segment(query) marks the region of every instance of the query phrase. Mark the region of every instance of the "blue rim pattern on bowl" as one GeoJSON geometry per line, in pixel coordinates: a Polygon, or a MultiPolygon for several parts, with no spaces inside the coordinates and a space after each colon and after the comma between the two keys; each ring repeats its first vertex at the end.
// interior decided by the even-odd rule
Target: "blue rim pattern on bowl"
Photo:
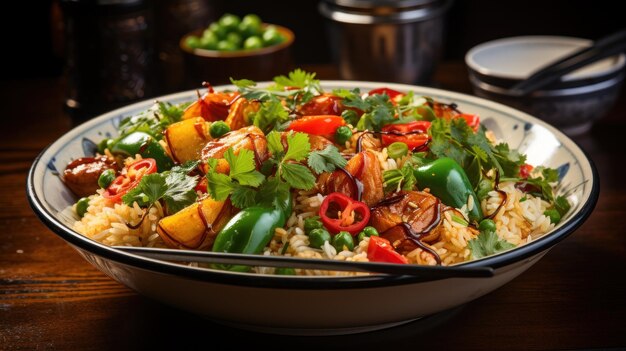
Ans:
{"type": "MultiPolygon", "coordinates": [[[[59,179],[57,170],[63,168],[70,158],[81,157],[93,147],[92,139],[101,138],[114,132],[122,118],[147,109],[153,101],[144,101],[110,112],[77,127],[43,150],[34,162],[27,177],[27,194],[31,206],[42,221],[51,229],[69,243],[112,260],[154,271],[221,283],[245,286],[257,286],[261,283],[274,288],[305,289],[366,288],[412,283],[428,280],[418,277],[378,275],[351,277],[305,277],[273,276],[244,273],[236,273],[192,267],[151,259],[123,252],[99,243],[75,232],[57,215],[63,208],[75,201],[59,179]],[[58,189],[59,193],[54,192],[55,199],[47,198],[44,189],[58,189]]],[[[322,81],[324,88],[349,88],[360,87],[366,90],[384,86],[399,90],[410,90],[445,101],[458,103],[460,109],[475,113],[479,108],[482,121],[500,137],[507,135],[507,140],[513,148],[519,147],[535,159],[533,163],[538,164],[537,158],[549,159],[556,154],[570,161],[549,165],[559,169],[560,176],[565,182],[563,191],[577,194],[576,201],[566,221],[560,224],[551,232],[527,244],[510,251],[482,259],[461,264],[470,267],[483,266],[497,268],[525,259],[549,248],[570,234],[583,223],[593,210],[599,194],[599,184],[597,172],[593,163],[582,149],[556,129],[535,118],[503,105],[462,94],[408,85],[366,82],[322,81]],[[540,149],[531,149],[540,140],[543,144],[540,149]],[[574,180],[573,172],[578,176],[574,180]]],[[[161,97],[159,101],[179,102],[192,100],[196,94],[195,90],[161,97]]]]}

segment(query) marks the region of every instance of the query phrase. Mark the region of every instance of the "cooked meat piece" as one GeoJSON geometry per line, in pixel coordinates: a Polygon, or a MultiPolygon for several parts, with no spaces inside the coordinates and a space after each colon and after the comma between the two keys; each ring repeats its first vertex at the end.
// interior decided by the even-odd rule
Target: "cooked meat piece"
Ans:
{"type": "MultiPolygon", "coordinates": [[[[363,184],[363,190],[362,201],[371,206],[379,202],[383,197],[383,189],[382,174],[379,162],[375,154],[370,151],[364,151],[357,154],[349,160],[345,168],[346,170],[363,184]]],[[[322,174],[318,179],[318,187],[323,194],[329,194],[333,192],[339,192],[347,195],[353,197],[356,190],[348,177],[341,170],[336,170],[335,172],[322,174]]]]}
{"type": "Polygon", "coordinates": [[[108,169],[112,169],[117,172],[118,171],[118,167],[114,159],[103,156],[97,157],[85,157],[74,160],[67,165],[63,175],[64,182],[75,195],[82,197],[94,194],[99,187],[98,183],[98,179],[103,172],[108,169]]]}
{"type": "Polygon", "coordinates": [[[415,248],[415,244],[405,238],[405,230],[398,225],[404,222],[408,223],[415,233],[422,233],[419,240],[429,243],[436,241],[440,235],[442,205],[439,199],[429,193],[420,191],[403,191],[389,196],[378,205],[374,206],[371,212],[370,224],[376,228],[382,235],[393,243],[401,240],[403,245],[410,244],[415,248]]]}
{"type": "MultiPolygon", "coordinates": [[[[257,164],[257,168],[260,167],[261,163],[267,159],[267,141],[262,131],[258,128],[254,126],[247,127],[232,131],[226,134],[221,138],[213,140],[206,144],[202,151],[202,159],[207,160],[211,158],[218,159],[223,159],[225,152],[232,147],[234,153],[238,154],[240,149],[245,149],[252,150],[255,155],[255,160],[257,164]]],[[[229,168],[227,163],[224,159],[218,166],[220,172],[228,172],[229,168]]]]}
{"type": "Polygon", "coordinates": [[[378,151],[382,150],[382,145],[380,139],[370,133],[365,133],[361,132],[357,132],[351,137],[350,142],[353,147],[356,148],[358,147],[358,141],[360,136],[363,135],[361,139],[361,151],[366,150],[371,150],[378,151]]]}

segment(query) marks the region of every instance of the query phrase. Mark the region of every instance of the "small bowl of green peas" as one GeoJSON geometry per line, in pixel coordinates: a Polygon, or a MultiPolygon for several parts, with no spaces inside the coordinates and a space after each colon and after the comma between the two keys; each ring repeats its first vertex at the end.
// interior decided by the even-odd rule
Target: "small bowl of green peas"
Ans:
{"type": "Polygon", "coordinates": [[[243,77],[255,80],[270,80],[274,77],[292,68],[293,64],[290,50],[295,38],[294,33],[286,27],[262,22],[259,16],[250,13],[242,17],[231,14],[225,14],[217,20],[206,27],[191,32],[182,37],[180,41],[180,48],[185,53],[186,74],[187,82],[194,86],[205,80],[214,85],[228,83],[225,79],[243,77]]]}

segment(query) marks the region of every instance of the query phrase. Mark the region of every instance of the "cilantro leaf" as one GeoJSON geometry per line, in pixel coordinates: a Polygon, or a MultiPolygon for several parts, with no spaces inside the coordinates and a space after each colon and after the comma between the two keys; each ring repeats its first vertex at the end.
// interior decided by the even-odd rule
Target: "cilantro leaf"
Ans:
{"type": "Polygon", "coordinates": [[[258,203],[269,207],[274,206],[280,208],[284,210],[284,207],[287,202],[287,199],[289,195],[290,189],[289,185],[275,177],[269,177],[266,182],[261,185],[257,194],[257,199],[256,199],[258,203]]]}
{"type": "Polygon", "coordinates": [[[307,162],[308,166],[312,168],[315,173],[320,174],[324,172],[331,172],[340,167],[344,167],[347,163],[345,159],[334,145],[328,145],[325,149],[311,152],[307,158],[307,162]]]}
{"type": "Polygon", "coordinates": [[[188,174],[198,167],[200,163],[200,161],[194,160],[190,160],[188,161],[187,161],[181,165],[177,165],[171,168],[170,172],[177,172],[181,173],[188,174]]]}
{"type": "Polygon", "coordinates": [[[192,177],[180,172],[169,172],[165,178],[166,189],[162,197],[166,204],[167,208],[169,214],[173,214],[190,205],[196,200],[197,196],[195,189],[198,179],[196,176],[192,177]]]}
{"type": "Polygon", "coordinates": [[[167,102],[159,102],[147,111],[140,114],[123,119],[118,127],[120,134],[118,138],[119,139],[133,132],[139,131],[148,133],[159,140],[163,138],[163,131],[171,124],[180,121],[184,112],[184,110],[190,103],[177,104],[177,106],[167,102]]]}
{"type": "Polygon", "coordinates": [[[304,190],[308,190],[312,188],[315,184],[316,179],[313,175],[309,169],[304,166],[299,164],[289,163],[283,163],[281,166],[281,177],[292,187],[298,189],[304,190]]]}
{"type": "Polygon", "coordinates": [[[366,111],[370,109],[371,105],[361,97],[361,93],[359,88],[354,88],[353,90],[341,89],[337,89],[333,90],[333,94],[334,94],[342,98],[342,103],[344,106],[357,108],[363,111],[366,111]]]}
{"type": "Polygon", "coordinates": [[[122,197],[122,201],[129,206],[132,206],[133,202],[137,202],[140,207],[148,207],[162,197],[165,192],[165,185],[166,183],[164,177],[157,173],[152,173],[154,174],[145,175],[141,180],[137,186],[129,191],[122,197]]]}
{"type": "Polygon", "coordinates": [[[262,103],[258,111],[250,114],[250,117],[254,125],[266,133],[272,130],[276,126],[281,124],[289,120],[289,111],[284,107],[279,99],[275,97],[270,97],[268,100],[262,103]]]}
{"type": "Polygon", "coordinates": [[[234,206],[238,208],[244,208],[252,206],[256,204],[256,199],[257,191],[254,189],[246,186],[236,185],[232,193],[231,197],[231,201],[234,206]]]}
{"type": "Polygon", "coordinates": [[[272,154],[277,155],[275,154],[280,154],[284,152],[284,147],[282,143],[282,141],[281,134],[275,131],[271,131],[266,137],[267,143],[268,148],[272,154]]]}
{"type": "Polygon", "coordinates": [[[310,151],[310,147],[309,138],[306,133],[292,133],[287,136],[287,143],[288,147],[286,152],[283,158],[283,162],[289,160],[300,161],[307,157],[310,151]]]}
{"type": "Polygon", "coordinates": [[[496,253],[504,251],[515,247],[515,245],[508,242],[498,237],[495,231],[491,230],[492,231],[485,231],[481,232],[477,237],[473,239],[468,241],[467,245],[471,252],[472,259],[478,259],[492,255],[496,253]]]}
{"type": "Polygon", "coordinates": [[[253,81],[248,79],[244,79],[236,80],[231,77],[230,80],[233,85],[240,89],[247,88],[251,88],[256,86],[256,82],[253,81]]]}
{"type": "Polygon", "coordinates": [[[570,210],[571,206],[569,202],[565,197],[561,196],[557,196],[555,199],[554,203],[554,207],[562,217],[570,210]]]}
{"type": "Polygon", "coordinates": [[[190,205],[196,200],[197,196],[195,189],[199,178],[195,176],[189,176],[184,173],[172,171],[167,171],[162,173],[155,173],[143,176],[138,185],[122,197],[123,202],[131,207],[135,200],[140,207],[148,207],[161,199],[165,201],[167,208],[168,214],[173,214],[190,205]]]}
{"type": "Polygon", "coordinates": [[[310,73],[298,68],[288,74],[288,77],[281,75],[274,78],[274,81],[278,88],[282,89],[288,87],[305,88],[311,86],[319,86],[319,80],[315,80],[316,73],[310,73]]]}
{"type": "Polygon", "coordinates": [[[207,190],[209,194],[214,200],[218,201],[222,201],[226,199],[230,194],[233,191],[234,187],[231,177],[224,174],[218,173],[213,170],[206,173],[207,183],[207,190]]]}
{"type": "Polygon", "coordinates": [[[507,143],[501,143],[494,146],[494,156],[496,157],[502,168],[504,176],[513,177],[519,175],[520,168],[526,161],[526,155],[521,154],[516,150],[511,150],[507,143]]]}
{"type": "Polygon", "coordinates": [[[255,187],[259,185],[264,180],[264,176],[260,172],[256,171],[256,166],[253,151],[246,149],[241,149],[236,157],[231,147],[225,153],[224,157],[230,166],[230,171],[229,176],[233,179],[237,180],[241,185],[249,185],[255,187]]]}

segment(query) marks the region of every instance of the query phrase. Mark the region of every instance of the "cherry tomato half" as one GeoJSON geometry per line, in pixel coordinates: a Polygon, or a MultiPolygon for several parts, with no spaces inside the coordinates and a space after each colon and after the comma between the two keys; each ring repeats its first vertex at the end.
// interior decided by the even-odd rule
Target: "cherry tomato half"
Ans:
{"type": "Polygon", "coordinates": [[[369,242],[368,247],[367,256],[370,261],[377,262],[382,262],[404,264],[408,263],[408,260],[402,255],[395,251],[389,240],[379,236],[369,236],[369,242]]]}
{"type": "Polygon", "coordinates": [[[136,161],[127,167],[127,171],[126,174],[118,176],[105,190],[102,195],[104,197],[115,202],[120,202],[123,196],[130,190],[137,186],[144,175],[148,174],[155,173],[157,169],[157,165],[155,160],[151,158],[146,158],[141,160],[136,161]]]}
{"type": "Polygon", "coordinates": [[[382,132],[389,133],[382,135],[382,141],[384,146],[387,146],[395,142],[403,142],[412,150],[421,146],[427,143],[429,139],[429,136],[427,132],[431,123],[427,121],[417,121],[413,122],[400,124],[389,124],[382,128],[382,132]]]}

